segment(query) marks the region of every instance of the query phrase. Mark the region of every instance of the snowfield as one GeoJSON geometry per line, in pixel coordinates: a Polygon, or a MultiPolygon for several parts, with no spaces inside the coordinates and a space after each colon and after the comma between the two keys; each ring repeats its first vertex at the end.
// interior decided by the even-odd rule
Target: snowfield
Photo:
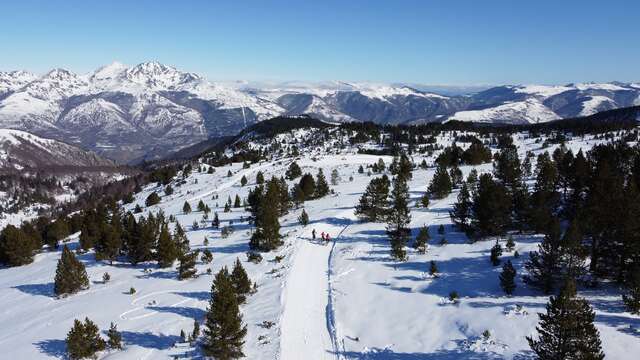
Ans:
{"type": "MultiPolygon", "coordinates": [[[[0,268],[0,352],[5,359],[65,358],[65,337],[75,318],[90,317],[105,333],[111,321],[117,324],[126,346],[122,351],[101,353],[101,359],[168,359],[174,356],[201,358],[199,350],[180,344],[179,331],[191,332],[195,318],[202,324],[208,304],[213,276],[205,273],[209,267],[214,274],[223,266],[230,267],[238,257],[258,289],[240,309],[248,329],[244,351],[247,359],[520,359],[532,357],[525,336],[533,334],[548,298],[523,284],[520,277],[529,251],[536,249],[540,235],[513,235],[520,257],[505,251],[501,261],[511,260],[518,273],[516,294],[506,297],[500,288],[498,278],[501,267],[493,267],[488,258],[494,239],[472,243],[452,225],[448,212],[456,199],[457,189],[443,200],[433,201],[428,208],[415,208],[415,204],[425,191],[436,169],[414,169],[410,184],[411,226],[414,238],[420,226],[428,225],[431,237],[426,254],[419,254],[409,247],[407,262],[392,261],[385,223],[362,223],[354,216],[354,207],[373,175],[358,174],[358,167],[374,163],[381,157],[357,154],[352,146],[339,151],[331,141],[321,147],[303,148],[296,161],[304,171],[315,175],[320,167],[329,181],[334,168],[341,174],[339,184],[331,187],[335,194],[303,204],[311,222],[305,227],[296,220],[303,208],[294,209],[280,219],[284,245],[272,253],[263,253],[264,260],[257,264],[245,261],[252,227],[247,221],[248,212],[238,207],[225,214],[222,209],[228,197],[244,197],[255,184],[256,173],[262,170],[266,179],[283,176],[293,158],[278,158],[243,169],[241,163],[217,168],[214,174],[194,171],[169,197],[155,183],[145,187],[125,209],[130,210],[138,203],[144,208],[142,215],[161,212],[174,216],[185,227],[192,249],[210,249],[214,256],[212,264],[197,263],[198,278],[178,282],[176,267],[161,269],[152,263],[133,266],[126,262],[95,262],[93,252],[80,255],[91,281],[90,289],[60,300],[53,296],[53,278],[60,251],[40,253],[32,264],[14,268],[0,268]],[[192,223],[202,219],[202,212],[182,213],[182,205],[188,200],[194,210],[199,199],[218,212],[222,227],[233,222],[234,232],[225,239],[208,224],[193,230],[192,223]],[[145,209],[144,199],[154,190],[163,197],[160,204],[145,209]],[[436,278],[428,275],[429,261],[436,261],[440,273],[436,278]],[[450,303],[447,295],[454,290],[461,295],[458,303],[450,303]],[[330,233],[331,242],[321,241],[320,232],[330,233]],[[111,274],[111,282],[102,283],[103,273],[111,274]],[[245,187],[239,184],[243,175],[250,181],[245,187]],[[438,225],[445,226],[445,235],[437,234],[438,225]],[[134,295],[127,294],[131,286],[137,290],[134,295]],[[317,239],[312,239],[312,229],[317,231],[317,239]],[[439,244],[445,236],[448,244],[439,244]]],[[[596,311],[596,323],[608,359],[635,359],[640,351],[640,317],[626,313],[617,288],[605,284],[597,290],[580,290],[580,294],[588,299],[596,311]]],[[[522,157],[527,150],[537,153],[554,150],[522,135],[514,137],[522,157]]],[[[575,152],[605,140],[572,139],[566,146],[575,152]]],[[[313,136],[313,131],[301,130],[292,135],[277,136],[276,141],[313,136]]],[[[413,162],[433,164],[434,157],[414,153],[413,162]]],[[[452,143],[453,134],[443,132],[437,141],[444,146],[452,143]]],[[[66,243],[75,249],[79,234],[73,234],[66,243]]],[[[480,172],[491,172],[491,163],[475,167],[480,172]]],[[[465,177],[473,167],[462,166],[465,177]]],[[[539,121],[551,120],[542,113],[539,121]]],[[[392,158],[382,156],[388,166],[392,158]]],[[[290,188],[298,179],[288,182],[290,188]]]]}

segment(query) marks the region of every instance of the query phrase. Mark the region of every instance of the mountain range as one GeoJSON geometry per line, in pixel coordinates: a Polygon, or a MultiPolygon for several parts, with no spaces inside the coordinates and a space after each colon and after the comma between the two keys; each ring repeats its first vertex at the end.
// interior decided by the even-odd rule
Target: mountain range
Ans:
{"type": "Polygon", "coordinates": [[[535,123],[587,115],[606,110],[640,104],[640,83],[589,83],[554,86],[538,85],[508,85],[494,87],[468,94],[447,95],[418,89],[416,85],[331,82],[311,84],[291,82],[258,86],[243,82],[221,83],[207,81],[204,77],[155,62],[146,62],[131,67],[116,62],[86,74],[77,74],[64,69],[54,69],[41,76],[22,71],[0,72],[0,128],[18,129],[79,146],[121,163],[155,159],[210,138],[233,135],[254,123],[280,115],[307,114],[326,121],[371,121],[384,124],[415,124],[453,120],[492,123],[535,123]]]}

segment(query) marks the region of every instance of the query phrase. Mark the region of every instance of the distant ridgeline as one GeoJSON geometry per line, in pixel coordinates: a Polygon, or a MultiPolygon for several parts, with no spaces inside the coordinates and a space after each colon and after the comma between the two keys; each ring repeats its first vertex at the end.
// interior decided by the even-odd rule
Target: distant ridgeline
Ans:
{"type": "MultiPolygon", "coordinates": [[[[420,140],[409,140],[413,137],[424,136],[432,136],[442,131],[465,131],[483,134],[492,133],[506,133],[529,132],[534,136],[553,132],[570,133],[575,135],[590,134],[598,134],[611,131],[634,129],[639,124],[640,114],[640,106],[635,106],[599,112],[590,116],[564,119],[535,124],[518,124],[480,123],[457,121],[453,120],[443,123],[430,123],[418,125],[385,125],[372,122],[351,122],[334,124],[315,119],[308,115],[290,116],[280,116],[254,124],[245,129],[236,136],[211,139],[182,150],[167,159],[171,162],[180,159],[193,159],[208,154],[219,154],[218,159],[212,164],[220,165],[235,161],[253,161],[261,156],[255,153],[247,158],[234,154],[235,158],[222,159],[220,154],[227,148],[231,147],[235,149],[242,146],[243,142],[252,138],[267,138],[298,129],[307,128],[323,129],[335,127],[355,132],[355,136],[350,139],[352,144],[363,143],[378,138],[382,132],[390,135],[391,141],[409,143],[420,140]]],[[[380,155],[390,154],[390,150],[368,150],[364,152],[380,155]]],[[[167,163],[166,160],[153,164],[167,163]]]]}

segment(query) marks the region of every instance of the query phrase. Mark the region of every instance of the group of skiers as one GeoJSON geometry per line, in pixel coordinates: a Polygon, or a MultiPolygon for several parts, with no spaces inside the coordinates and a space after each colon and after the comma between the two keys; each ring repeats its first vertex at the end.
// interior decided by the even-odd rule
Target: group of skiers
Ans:
{"type": "MultiPolygon", "coordinates": [[[[331,240],[330,237],[329,233],[325,233],[324,230],[322,233],[321,231],[321,236],[322,240],[328,242],[331,240]]],[[[316,231],[314,228],[312,231],[312,240],[315,240],[316,238],[316,231]]]]}

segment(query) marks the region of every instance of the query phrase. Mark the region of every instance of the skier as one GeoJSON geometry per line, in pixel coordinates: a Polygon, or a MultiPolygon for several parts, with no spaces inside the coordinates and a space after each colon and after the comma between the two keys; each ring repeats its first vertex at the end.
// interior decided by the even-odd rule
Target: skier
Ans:
{"type": "Polygon", "coordinates": [[[325,233],[323,232],[321,232],[321,237],[324,242],[325,239],[325,233]]]}
{"type": "Polygon", "coordinates": [[[330,242],[330,236],[328,232],[325,237],[325,239],[327,243],[330,242]]]}
{"type": "Polygon", "coordinates": [[[315,240],[316,236],[316,231],[314,228],[312,231],[312,240],[315,240]]]}

